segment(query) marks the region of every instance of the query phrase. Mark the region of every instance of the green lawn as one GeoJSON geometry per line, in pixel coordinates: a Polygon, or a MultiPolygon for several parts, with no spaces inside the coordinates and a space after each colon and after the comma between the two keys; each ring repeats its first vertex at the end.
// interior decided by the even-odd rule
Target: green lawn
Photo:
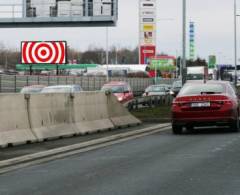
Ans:
{"type": "Polygon", "coordinates": [[[171,117],[171,107],[169,106],[158,106],[160,107],[150,108],[141,108],[137,110],[135,110],[131,112],[133,115],[141,120],[156,119],[170,119],[171,117]]]}

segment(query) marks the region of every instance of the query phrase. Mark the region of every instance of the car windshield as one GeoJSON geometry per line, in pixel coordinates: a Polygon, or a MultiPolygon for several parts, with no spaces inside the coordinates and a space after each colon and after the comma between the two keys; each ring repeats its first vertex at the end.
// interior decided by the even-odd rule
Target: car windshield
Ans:
{"type": "Polygon", "coordinates": [[[225,89],[223,85],[219,84],[189,84],[185,86],[184,86],[182,90],[181,90],[179,94],[180,96],[187,95],[192,95],[209,94],[220,94],[225,92],[225,89]]]}
{"type": "Polygon", "coordinates": [[[44,88],[42,91],[42,93],[70,93],[71,92],[71,88],[69,87],[58,87],[54,88],[44,88]]]}
{"type": "Polygon", "coordinates": [[[42,90],[42,88],[38,87],[40,88],[33,88],[27,87],[29,88],[23,88],[20,93],[27,94],[29,93],[30,94],[40,93],[42,90]]]}
{"type": "Polygon", "coordinates": [[[102,90],[105,91],[109,90],[113,93],[123,93],[124,91],[124,86],[118,85],[107,85],[103,86],[102,90]]]}

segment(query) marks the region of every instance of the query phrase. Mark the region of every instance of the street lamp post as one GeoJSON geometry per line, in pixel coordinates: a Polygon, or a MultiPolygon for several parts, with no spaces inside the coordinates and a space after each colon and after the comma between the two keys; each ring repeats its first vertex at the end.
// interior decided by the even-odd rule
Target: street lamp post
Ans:
{"type": "Polygon", "coordinates": [[[182,59],[181,74],[182,84],[184,84],[186,79],[185,77],[186,75],[185,76],[186,62],[186,0],[183,0],[183,12],[182,31],[183,29],[182,36],[183,36],[182,39],[182,59]]]}
{"type": "Polygon", "coordinates": [[[108,38],[108,27],[106,27],[106,61],[107,71],[106,75],[107,79],[107,82],[109,82],[108,67],[109,61],[108,63],[109,59],[109,53],[108,38]]]}
{"type": "Polygon", "coordinates": [[[237,15],[238,17],[237,13],[236,0],[234,0],[234,62],[235,70],[234,83],[236,87],[237,84],[237,15]]]}

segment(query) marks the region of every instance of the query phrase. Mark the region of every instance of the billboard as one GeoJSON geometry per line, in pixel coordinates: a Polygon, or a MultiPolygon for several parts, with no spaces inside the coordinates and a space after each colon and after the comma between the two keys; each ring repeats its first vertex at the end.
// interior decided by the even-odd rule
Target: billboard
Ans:
{"type": "Polygon", "coordinates": [[[155,56],[156,54],[156,47],[154,46],[141,46],[140,49],[140,57],[141,55],[140,62],[142,64],[148,64],[150,62],[150,58],[155,56]]]}
{"type": "Polygon", "coordinates": [[[44,42],[28,41],[23,41],[21,44],[21,60],[22,64],[66,64],[67,62],[66,57],[67,49],[67,45],[65,41],[53,41],[47,42],[49,41],[44,42]]]}
{"type": "Polygon", "coordinates": [[[26,27],[30,27],[34,26],[39,27],[48,26],[52,27],[79,26],[115,26],[118,16],[118,0],[22,0],[18,2],[13,1],[2,3],[0,1],[0,22],[1,26],[26,27]]]}
{"type": "Polygon", "coordinates": [[[190,60],[194,60],[195,56],[195,27],[194,22],[190,22],[189,29],[189,54],[190,60]]]}
{"type": "Polygon", "coordinates": [[[216,60],[217,62],[216,57],[215,55],[210,55],[209,58],[208,63],[208,67],[209,69],[213,69],[216,68],[216,62],[217,64],[216,60]]]}
{"type": "Polygon", "coordinates": [[[158,58],[153,58],[151,59],[150,68],[152,70],[157,69],[155,70],[166,71],[174,71],[176,70],[175,61],[175,57],[162,57],[158,58]]]}
{"type": "Polygon", "coordinates": [[[139,27],[140,25],[139,34],[139,63],[142,64],[146,64],[148,61],[148,57],[152,57],[155,55],[156,51],[156,0],[140,0],[139,7],[139,27]],[[149,55],[149,50],[151,54],[149,55]]]}

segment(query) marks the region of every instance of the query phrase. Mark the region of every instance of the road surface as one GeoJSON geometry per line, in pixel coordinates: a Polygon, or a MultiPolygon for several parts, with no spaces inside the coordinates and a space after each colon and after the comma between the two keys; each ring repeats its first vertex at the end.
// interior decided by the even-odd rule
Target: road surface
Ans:
{"type": "Polygon", "coordinates": [[[240,133],[230,133],[226,130],[222,129],[205,129],[192,134],[176,135],[172,135],[170,131],[163,132],[103,148],[62,159],[0,175],[0,194],[6,195],[10,194],[15,195],[48,195],[52,194],[65,195],[77,195],[81,194],[86,195],[156,195],[162,194],[165,195],[186,195],[191,194],[198,195],[226,195],[236,195],[240,194],[240,133]]]}

